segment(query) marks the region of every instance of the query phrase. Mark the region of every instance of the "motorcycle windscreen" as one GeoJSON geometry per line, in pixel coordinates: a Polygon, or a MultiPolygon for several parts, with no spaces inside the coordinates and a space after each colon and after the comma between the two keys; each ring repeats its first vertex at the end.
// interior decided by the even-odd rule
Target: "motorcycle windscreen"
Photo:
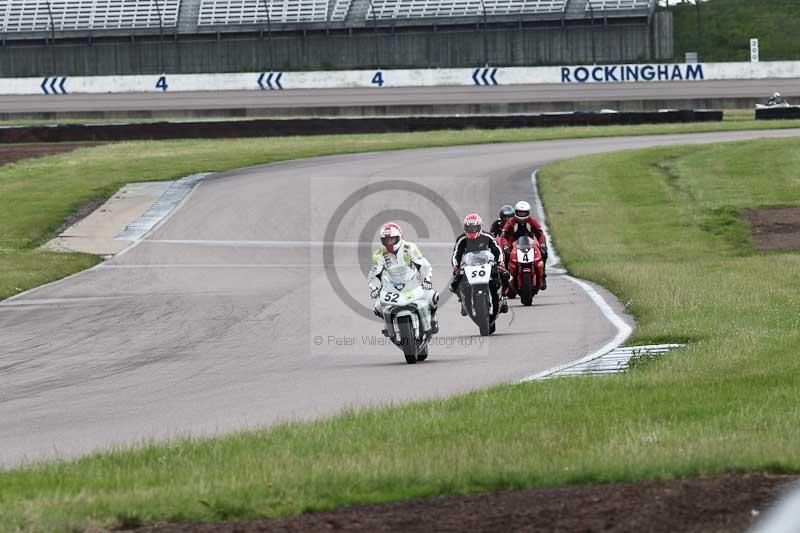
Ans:
{"type": "Polygon", "coordinates": [[[533,247],[534,243],[533,238],[526,236],[521,236],[516,242],[518,248],[524,252],[528,252],[533,247]]]}
{"type": "Polygon", "coordinates": [[[465,254],[462,259],[462,264],[466,266],[478,266],[488,264],[494,261],[494,257],[492,253],[488,250],[484,250],[479,252],[470,252],[465,254]]]}

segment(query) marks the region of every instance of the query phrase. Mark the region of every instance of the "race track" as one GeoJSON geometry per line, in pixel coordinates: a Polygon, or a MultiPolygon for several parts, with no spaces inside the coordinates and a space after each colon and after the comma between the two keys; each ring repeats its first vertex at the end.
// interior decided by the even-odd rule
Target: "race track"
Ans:
{"type": "Polygon", "coordinates": [[[509,104],[515,103],[614,102],[632,100],[676,101],[681,100],[705,100],[739,98],[754,98],[766,100],[776,90],[787,96],[799,96],[797,80],[776,79],[772,80],[751,80],[641,83],[515,85],[486,87],[469,86],[453,87],[420,87],[361,89],[329,89],[270,91],[185,92],[181,93],[73,94],[63,96],[0,96],[0,113],[49,112],[71,113],[80,112],[144,112],[237,110],[369,107],[374,106],[421,106],[509,104]]]}
{"type": "MultiPolygon", "coordinates": [[[[433,345],[429,362],[406,366],[398,348],[373,345],[361,336],[379,336],[380,325],[347,306],[325,276],[321,243],[332,217],[336,226],[335,270],[342,284],[360,305],[369,303],[357,242],[374,238],[376,219],[404,218],[411,235],[434,263],[437,287],[445,288],[453,221],[446,214],[479,211],[488,219],[500,204],[532,196],[531,170],[551,160],[583,154],[659,145],[799,135],[800,130],[780,131],[583,140],[476,146],[339,156],[283,163],[232,172],[205,180],[170,219],[138,245],[100,267],[0,304],[0,464],[10,465],[28,459],[79,454],[117,444],[184,434],[211,434],[288,419],[327,416],[349,406],[366,406],[445,396],[515,380],[580,357],[603,345],[617,333],[584,292],[563,278],[551,276],[550,288],[530,309],[513,302],[513,311],[500,320],[498,334],[480,345],[476,327],[460,316],[452,299],[441,310],[442,338],[455,344],[433,345]],[[339,219],[333,215],[348,197],[357,204],[339,219]]],[[[570,206],[549,206],[551,219],[570,206]]]]}

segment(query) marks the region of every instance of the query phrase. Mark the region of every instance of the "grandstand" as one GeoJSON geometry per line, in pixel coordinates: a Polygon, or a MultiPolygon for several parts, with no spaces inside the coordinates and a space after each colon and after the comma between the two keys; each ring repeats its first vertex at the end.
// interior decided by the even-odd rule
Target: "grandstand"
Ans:
{"type": "Polygon", "coordinates": [[[167,31],[173,33],[234,32],[270,25],[270,30],[296,29],[300,25],[313,28],[386,26],[480,22],[484,19],[521,21],[555,19],[579,19],[589,17],[589,11],[602,13],[602,17],[629,16],[650,16],[656,0],[0,0],[0,29],[5,39],[36,38],[57,31],[57,37],[73,37],[80,34],[106,35],[133,31],[142,34],[167,31]]]}
{"type": "Polygon", "coordinates": [[[0,0],[0,30],[5,33],[89,30],[122,30],[144,28],[175,27],[177,22],[180,0],[0,0]]]}
{"type": "Polygon", "coordinates": [[[315,23],[328,21],[328,0],[202,0],[200,7],[198,26],[222,26],[267,23],[268,17],[271,22],[282,23],[315,23]]]}
{"type": "Polygon", "coordinates": [[[377,18],[381,20],[390,19],[420,19],[429,18],[482,16],[485,8],[487,16],[523,14],[563,14],[568,0],[469,0],[374,0],[367,14],[367,19],[377,18]]]}
{"type": "Polygon", "coordinates": [[[586,11],[595,10],[603,12],[608,11],[614,12],[627,11],[632,12],[651,9],[654,3],[650,0],[592,0],[586,2],[586,11]]]}

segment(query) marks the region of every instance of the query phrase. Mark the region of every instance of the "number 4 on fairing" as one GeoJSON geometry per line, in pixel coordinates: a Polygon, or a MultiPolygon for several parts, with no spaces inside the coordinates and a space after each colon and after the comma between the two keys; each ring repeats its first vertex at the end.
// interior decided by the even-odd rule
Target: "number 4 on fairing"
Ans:
{"type": "Polygon", "coordinates": [[[156,89],[161,89],[165,93],[168,89],[167,79],[166,76],[161,76],[157,82],[156,85],[156,89]]]}
{"type": "Polygon", "coordinates": [[[381,87],[384,85],[384,80],[381,71],[377,71],[373,77],[371,83],[381,87]]]}

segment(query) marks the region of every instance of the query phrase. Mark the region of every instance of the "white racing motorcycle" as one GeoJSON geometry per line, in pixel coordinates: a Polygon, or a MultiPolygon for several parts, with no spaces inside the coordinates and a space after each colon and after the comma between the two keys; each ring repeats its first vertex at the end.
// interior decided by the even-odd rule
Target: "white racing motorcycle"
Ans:
{"type": "Polygon", "coordinates": [[[386,326],[383,332],[395,345],[402,349],[408,364],[424,361],[428,356],[428,343],[431,337],[431,308],[439,297],[435,291],[422,289],[417,269],[402,265],[392,265],[385,270],[382,276],[382,287],[379,297],[380,307],[386,326]]]}
{"type": "Polygon", "coordinates": [[[462,302],[467,313],[473,321],[478,325],[481,336],[487,336],[495,332],[495,321],[497,313],[495,306],[499,303],[494,301],[490,284],[496,273],[496,264],[491,252],[485,250],[480,252],[472,252],[464,254],[461,264],[462,278],[459,289],[462,302]]]}

